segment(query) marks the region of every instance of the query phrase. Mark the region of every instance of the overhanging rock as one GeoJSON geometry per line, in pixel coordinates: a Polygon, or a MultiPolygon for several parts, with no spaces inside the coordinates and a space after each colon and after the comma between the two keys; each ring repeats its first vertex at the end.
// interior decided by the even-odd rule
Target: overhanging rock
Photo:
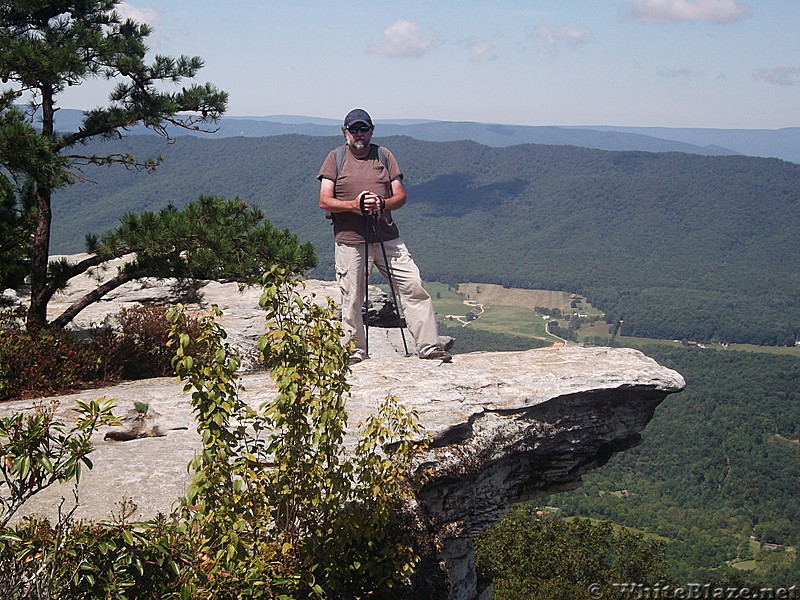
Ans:
{"type": "MultiPolygon", "coordinates": [[[[519,352],[458,354],[450,364],[404,357],[398,329],[370,328],[370,360],[354,365],[350,375],[351,393],[346,406],[350,419],[349,443],[356,438],[355,424],[372,414],[385,395],[395,394],[406,407],[417,410],[422,426],[433,433],[435,441],[420,464],[432,475],[419,493],[417,509],[424,517],[424,534],[429,540],[409,598],[428,599],[473,600],[477,595],[472,538],[496,521],[513,503],[574,488],[584,473],[606,463],[613,453],[637,444],[656,407],[668,394],[680,391],[685,385],[682,376],[632,349],[565,347],[519,352]]],[[[116,397],[119,415],[134,408],[134,403],[146,403],[158,422],[146,422],[135,415],[137,435],[109,435],[107,429],[97,434],[93,468],[81,481],[77,518],[106,519],[125,496],[138,505],[137,519],[147,519],[169,511],[176,499],[184,495],[188,478],[187,465],[200,447],[188,397],[172,377],[128,383],[61,397],[58,411],[66,420],[76,399],[116,397]],[[158,436],[139,436],[144,430],[158,431],[158,436]]],[[[202,290],[208,303],[217,303],[225,309],[223,324],[229,334],[228,340],[250,355],[265,323],[258,305],[259,290],[238,291],[236,285],[208,282],[202,290]]],[[[82,314],[78,326],[89,326],[136,302],[139,295],[157,293],[154,282],[132,282],[82,314]]],[[[267,373],[244,373],[242,398],[255,407],[274,396],[275,389],[267,373]]],[[[72,501],[71,486],[48,488],[25,505],[25,512],[55,516],[62,497],[72,501]]],[[[334,282],[310,282],[306,292],[324,296],[337,294],[334,282]]],[[[0,415],[32,408],[32,400],[0,404],[0,415]]],[[[70,294],[82,294],[81,285],[74,285],[70,294]]]]}
{"type": "Polygon", "coordinates": [[[456,356],[453,364],[429,365],[415,359],[356,365],[350,411],[371,409],[384,391],[394,394],[418,411],[422,422],[435,436],[434,444],[425,459],[432,476],[419,493],[420,508],[430,521],[431,535],[439,544],[439,551],[424,563],[418,588],[410,597],[426,599],[425,590],[437,576],[445,578],[450,600],[471,600],[477,597],[472,538],[495,522],[513,503],[578,487],[582,474],[607,462],[612,454],[640,443],[640,432],[650,420],[656,407],[667,395],[684,389],[684,378],[637,351],[629,349],[567,347],[514,353],[476,353],[456,356]],[[440,560],[446,567],[437,575],[440,560]]]}
{"type": "MultiPolygon", "coordinates": [[[[419,508],[428,519],[425,534],[438,543],[438,550],[426,556],[419,574],[419,586],[430,590],[434,579],[449,590],[450,599],[470,600],[477,595],[472,538],[501,517],[512,503],[577,487],[583,474],[605,463],[613,453],[637,444],[657,405],[669,394],[684,388],[682,376],[634,350],[624,349],[567,347],[511,353],[477,353],[457,355],[451,365],[411,358],[373,359],[354,365],[350,378],[351,396],[346,403],[351,430],[347,435],[355,437],[355,424],[373,412],[387,393],[397,396],[406,407],[418,410],[421,424],[434,435],[434,444],[422,461],[432,475],[418,495],[419,508]]],[[[200,446],[187,397],[173,378],[163,378],[128,383],[60,398],[60,411],[66,414],[76,398],[114,397],[122,412],[141,401],[160,414],[159,437],[143,437],[124,442],[104,440],[108,431],[98,434],[93,468],[81,482],[79,518],[107,518],[124,495],[139,505],[138,518],[148,518],[169,510],[174,500],[184,494],[188,476],[186,466],[200,446]]],[[[255,406],[270,398],[275,389],[266,373],[244,374],[242,399],[255,406]]],[[[70,488],[49,488],[29,502],[26,511],[53,515],[61,497],[71,498],[70,488]]],[[[6,403],[0,409],[2,414],[31,407],[31,401],[6,403]]],[[[421,588],[413,596],[426,598],[421,588]]]]}

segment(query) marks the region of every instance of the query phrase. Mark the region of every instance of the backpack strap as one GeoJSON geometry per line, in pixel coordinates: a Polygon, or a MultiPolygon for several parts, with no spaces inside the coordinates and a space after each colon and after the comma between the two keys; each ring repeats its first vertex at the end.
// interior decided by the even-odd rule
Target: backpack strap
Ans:
{"type": "Polygon", "coordinates": [[[336,162],[336,170],[337,178],[343,167],[346,156],[346,145],[341,145],[336,148],[335,154],[336,162]]]}
{"type": "MultiPolygon", "coordinates": [[[[341,145],[336,148],[335,154],[336,162],[336,168],[337,178],[343,167],[346,157],[346,151],[347,149],[345,145],[341,145]]],[[[388,158],[382,146],[376,145],[379,160],[388,171],[388,158]]]]}
{"type": "Polygon", "coordinates": [[[384,150],[381,146],[377,146],[377,151],[378,157],[380,161],[386,169],[388,174],[388,159],[384,150]]]}
{"type": "MultiPolygon", "coordinates": [[[[336,171],[337,178],[343,167],[346,157],[346,153],[347,147],[344,145],[340,145],[335,149],[336,171]]],[[[386,169],[388,174],[388,159],[384,149],[380,146],[376,144],[378,157],[380,161],[386,169]]],[[[326,211],[325,218],[328,219],[333,220],[333,214],[326,211]]]]}

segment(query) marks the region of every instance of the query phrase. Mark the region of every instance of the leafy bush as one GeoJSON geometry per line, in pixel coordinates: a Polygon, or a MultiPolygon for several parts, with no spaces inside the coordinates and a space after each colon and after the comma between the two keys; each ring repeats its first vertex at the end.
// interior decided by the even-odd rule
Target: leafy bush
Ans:
{"type": "Polygon", "coordinates": [[[12,328],[0,330],[0,401],[25,396],[41,396],[53,394],[72,388],[82,383],[102,379],[105,373],[103,355],[90,345],[85,344],[73,335],[59,330],[43,329],[30,332],[12,328]]]}
{"type": "Polygon", "coordinates": [[[88,456],[93,450],[91,435],[102,425],[119,424],[112,412],[114,405],[113,401],[102,398],[91,402],[77,401],[76,410],[78,418],[74,427],[70,429],[55,417],[56,402],[37,406],[28,414],[18,413],[0,419],[0,528],[6,525],[26,500],[54,483],[80,479],[82,466],[92,467],[88,456]]]}
{"type": "MultiPolygon", "coordinates": [[[[278,389],[278,396],[255,412],[239,400],[235,373],[239,363],[222,342],[225,333],[210,319],[202,319],[198,338],[177,333],[176,370],[187,382],[205,447],[191,464],[196,473],[187,491],[183,517],[204,545],[197,552],[209,556],[211,568],[197,568],[191,593],[217,598],[244,591],[247,598],[267,597],[261,587],[265,578],[279,581],[286,598],[353,597],[397,586],[409,575],[417,561],[411,540],[404,535],[396,516],[403,503],[413,497],[412,462],[424,448],[414,412],[407,411],[389,396],[375,415],[363,424],[361,436],[350,458],[344,456],[345,396],[349,388],[346,379],[349,350],[341,345],[342,331],[331,300],[323,307],[300,297],[295,290],[299,280],[277,267],[265,276],[265,289],[260,302],[267,316],[268,332],[258,342],[278,389]],[[194,350],[194,357],[185,355],[186,349],[194,350]]],[[[181,314],[172,316],[179,331],[181,314]]]]}
{"type": "MultiPolygon", "coordinates": [[[[168,309],[164,306],[142,305],[122,309],[117,316],[120,333],[105,332],[95,337],[94,343],[107,346],[106,354],[109,358],[110,370],[115,376],[131,380],[174,375],[172,360],[175,350],[168,345],[170,328],[167,318],[168,309]]],[[[198,335],[198,319],[186,317],[183,321],[184,332],[192,338],[198,335]]]]}
{"type": "MultiPolygon", "coordinates": [[[[111,523],[77,523],[67,513],[54,522],[29,518],[10,528],[0,521],[0,596],[5,600],[72,598],[83,600],[101,598],[207,600],[262,599],[301,600],[354,597],[398,597],[394,590],[406,580],[417,561],[412,542],[398,517],[401,507],[414,496],[414,461],[426,445],[413,412],[407,411],[392,397],[385,398],[376,415],[365,420],[354,450],[346,456],[343,442],[349,349],[340,345],[341,325],[333,319],[333,305],[319,306],[296,295],[297,280],[277,269],[269,275],[262,300],[270,329],[260,342],[279,395],[256,411],[239,399],[238,358],[224,342],[226,332],[216,323],[217,309],[198,321],[195,335],[186,334],[187,315],[181,309],[170,313],[170,345],[175,349],[175,367],[191,396],[202,448],[190,465],[194,475],[177,509],[169,516],[142,523],[129,523],[130,511],[124,507],[111,523]]],[[[82,415],[76,431],[45,417],[16,415],[8,419],[6,441],[0,436],[0,465],[9,487],[0,487],[0,501],[15,503],[20,480],[28,492],[15,509],[44,483],[77,479],[91,449],[89,436],[96,425],[111,422],[109,401],[78,405],[82,415]]]]}
{"type": "Polygon", "coordinates": [[[142,528],[127,522],[100,523],[60,521],[55,524],[43,519],[26,518],[0,541],[0,593],[4,600],[55,600],[65,598],[73,600],[95,600],[101,598],[124,598],[128,600],[146,600],[169,597],[170,590],[179,587],[179,562],[186,559],[185,537],[172,523],[162,522],[159,527],[149,526],[142,528]]]}
{"type": "MultiPolygon", "coordinates": [[[[56,329],[42,329],[27,331],[12,327],[0,330],[0,401],[23,397],[45,396],[60,393],[100,382],[137,379],[172,375],[174,371],[171,364],[173,350],[168,347],[169,327],[166,317],[167,309],[161,306],[146,305],[122,309],[117,316],[121,332],[104,329],[95,331],[85,340],[72,333],[56,329]]],[[[192,336],[197,335],[197,318],[186,318],[183,323],[186,333],[192,336]]]]}

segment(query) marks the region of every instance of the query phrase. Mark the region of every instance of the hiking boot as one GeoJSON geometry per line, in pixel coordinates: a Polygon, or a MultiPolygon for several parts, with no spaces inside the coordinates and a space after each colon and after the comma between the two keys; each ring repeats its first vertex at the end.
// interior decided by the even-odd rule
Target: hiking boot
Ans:
{"type": "Polygon", "coordinates": [[[347,364],[352,365],[359,363],[367,359],[369,357],[361,352],[354,352],[349,358],[347,364]]]}
{"type": "Polygon", "coordinates": [[[445,350],[438,348],[436,348],[423,355],[420,356],[421,359],[436,360],[440,360],[448,363],[452,361],[452,354],[451,354],[445,350]]]}

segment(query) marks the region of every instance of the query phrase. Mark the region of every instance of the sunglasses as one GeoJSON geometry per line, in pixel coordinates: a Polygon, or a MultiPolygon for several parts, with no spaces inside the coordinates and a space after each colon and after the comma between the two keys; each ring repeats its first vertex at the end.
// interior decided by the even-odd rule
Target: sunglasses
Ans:
{"type": "Polygon", "coordinates": [[[361,132],[361,133],[365,133],[369,132],[372,128],[369,126],[364,125],[366,126],[352,126],[347,128],[347,129],[351,134],[355,134],[361,132]]]}

